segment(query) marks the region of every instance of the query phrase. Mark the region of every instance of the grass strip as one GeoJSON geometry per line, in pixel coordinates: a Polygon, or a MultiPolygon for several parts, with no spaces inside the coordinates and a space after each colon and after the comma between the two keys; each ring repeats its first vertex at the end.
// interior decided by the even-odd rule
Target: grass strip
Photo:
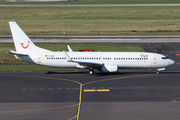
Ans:
{"type": "Polygon", "coordinates": [[[65,31],[65,35],[180,35],[180,23],[179,25],[180,18],[180,7],[178,6],[167,7],[161,6],[163,7],[0,7],[0,35],[11,35],[8,23],[10,21],[16,21],[28,35],[62,35],[65,31]]]}
{"type": "Polygon", "coordinates": [[[70,69],[60,68],[54,68],[42,66],[34,65],[0,65],[0,71],[53,71],[68,70],[79,70],[77,69],[72,69],[68,68],[70,69]]]}
{"type": "Polygon", "coordinates": [[[13,2],[9,2],[1,1],[0,3],[3,4],[165,4],[180,3],[180,1],[178,0],[77,0],[79,1],[71,2],[44,2],[46,1],[40,2],[35,2],[27,1],[13,2]]]}

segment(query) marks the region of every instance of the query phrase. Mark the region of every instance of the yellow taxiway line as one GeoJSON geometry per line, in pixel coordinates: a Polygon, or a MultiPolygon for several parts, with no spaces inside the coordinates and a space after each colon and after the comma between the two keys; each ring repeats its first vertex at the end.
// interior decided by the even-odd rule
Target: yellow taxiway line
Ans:
{"type": "Polygon", "coordinates": [[[110,91],[110,89],[97,89],[98,92],[106,92],[110,91]]]}
{"type": "Polygon", "coordinates": [[[84,89],[83,92],[95,92],[97,90],[95,89],[84,89]]]}
{"type": "Polygon", "coordinates": [[[110,91],[110,89],[84,89],[83,92],[106,92],[110,91]]]}

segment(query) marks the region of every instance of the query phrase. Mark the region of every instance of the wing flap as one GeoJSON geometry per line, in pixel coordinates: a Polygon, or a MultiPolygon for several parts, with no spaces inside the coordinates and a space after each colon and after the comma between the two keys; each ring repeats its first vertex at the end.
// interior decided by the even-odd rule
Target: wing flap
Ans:
{"type": "Polygon", "coordinates": [[[77,63],[81,65],[86,65],[99,66],[99,67],[103,65],[103,63],[91,62],[79,61],[74,61],[77,63]]]}

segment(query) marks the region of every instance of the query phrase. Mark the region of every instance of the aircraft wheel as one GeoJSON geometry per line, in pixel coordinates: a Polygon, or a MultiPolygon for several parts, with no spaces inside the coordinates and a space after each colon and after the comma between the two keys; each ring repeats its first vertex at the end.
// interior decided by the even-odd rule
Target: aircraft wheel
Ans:
{"type": "Polygon", "coordinates": [[[92,71],[91,69],[89,72],[90,75],[93,75],[94,73],[93,69],[92,71]]]}

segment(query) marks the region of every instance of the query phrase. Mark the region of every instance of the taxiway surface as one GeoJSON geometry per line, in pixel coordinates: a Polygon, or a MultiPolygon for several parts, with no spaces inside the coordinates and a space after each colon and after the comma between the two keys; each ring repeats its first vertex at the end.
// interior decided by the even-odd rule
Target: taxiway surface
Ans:
{"type": "Polygon", "coordinates": [[[13,118],[23,120],[28,117],[29,120],[48,119],[70,119],[77,115],[82,119],[93,120],[106,119],[115,119],[115,120],[128,118],[128,120],[133,119],[158,118],[168,120],[166,119],[180,118],[179,114],[180,110],[176,107],[180,105],[180,80],[179,82],[180,73],[179,69],[180,65],[175,65],[170,67],[165,71],[158,75],[152,70],[142,70],[138,71],[132,70],[128,71],[122,71],[117,74],[108,74],[110,75],[96,73],[92,76],[88,75],[88,71],[60,71],[55,72],[35,71],[30,72],[25,71],[11,72],[0,72],[1,83],[0,86],[1,89],[0,94],[1,97],[0,102],[1,107],[0,110],[0,119],[10,120],[13,118]],[[156,114],[156,117],[151,115],[156,114]]]}

